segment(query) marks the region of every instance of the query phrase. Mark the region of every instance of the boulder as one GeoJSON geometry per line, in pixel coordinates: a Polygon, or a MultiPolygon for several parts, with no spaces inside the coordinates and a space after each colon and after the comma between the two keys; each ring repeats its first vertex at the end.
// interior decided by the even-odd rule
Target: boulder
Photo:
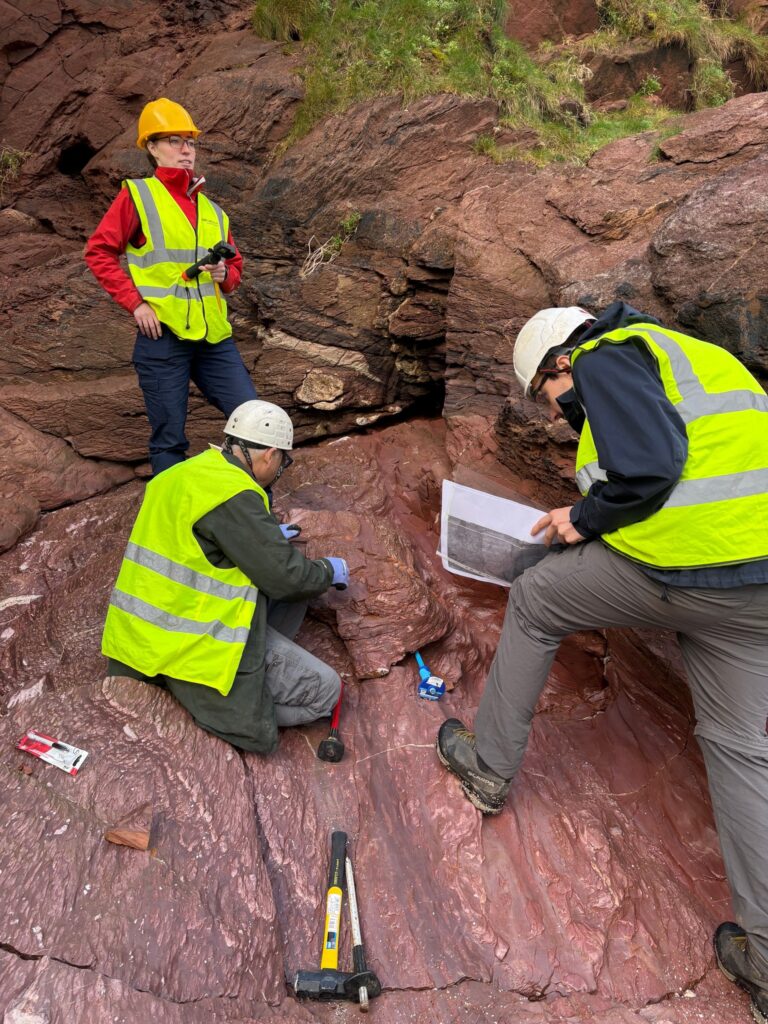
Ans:
{"type": "Polygon", "coordinates": [[[765,372],[768,364],[768,279],[759,241],[768,221],[768,194],[765,184],[768,154],[763,152],[695,190],[657,230],[652,240],[650,253],[651,279],[655,289],[675,311],[676,320],[694,335],[724,346],[757,372],[765,372]]]}

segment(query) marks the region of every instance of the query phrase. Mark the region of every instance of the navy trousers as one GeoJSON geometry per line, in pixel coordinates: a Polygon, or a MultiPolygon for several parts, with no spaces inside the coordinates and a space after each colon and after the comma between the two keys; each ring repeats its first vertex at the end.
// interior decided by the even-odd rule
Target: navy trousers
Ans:
{"type": "Polygon", "coordinates": [[[257,392],[232,338],[214,344],[204,341],[188,341],[180,339],[165,326],[160,339],[152,339],[138,331],[133,357],[151,428],[149,453],[154,475],[185,459],[189,443],[185,433],[190,381],[194,382],[207,400],[227,417],[240,403],[257,398],[257,392]]]}

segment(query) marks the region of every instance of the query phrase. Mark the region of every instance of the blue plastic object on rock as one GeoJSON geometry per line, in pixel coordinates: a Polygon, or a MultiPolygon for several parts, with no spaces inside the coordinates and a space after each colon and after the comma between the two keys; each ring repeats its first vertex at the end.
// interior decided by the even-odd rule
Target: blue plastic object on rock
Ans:
{"type": "Polygon", "coordinates": [[[417,692],[420,697],[430,700],[438,700],[445,694],[445,684],[442,678],[432,675],[430,670],[425,664],[419,652],[415,652],[415,656],[419,670],[420,679],[417,692]]]}

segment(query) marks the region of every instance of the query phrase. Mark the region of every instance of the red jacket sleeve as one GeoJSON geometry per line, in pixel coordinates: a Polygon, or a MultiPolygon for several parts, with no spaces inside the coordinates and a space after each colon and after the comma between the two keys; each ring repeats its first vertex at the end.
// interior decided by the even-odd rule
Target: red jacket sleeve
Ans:
{"type": "MultiPolygon", "coordinates": [[[[221,286],[221,290],[226,294],[230,294],[235,291],[241,282],[243,261],[240,253],[236,246],[236,256],[231,259],[226,261],[227,271],[227,276],[221,286]]],[[[228,232],[228,241],[231,245],[235,245],[231,230],[228,232]]]]}
{"type": "Polygon", "coordinates": [[[84,257],[86,263],[98,282],[112,298],[131,314],[144,301],[127,273],[120,264],[119,259],[131,240],[138,245],[143,244],[144,238],[140,228],[140,220],[128,190],[123,188],[111,205],[85,246],[84,257]]]}
{"type": "MultiPolygon", "coordinates": [[[[85,261],[101,286],[109,293],[112,298],[131,314],[143,300],[128,274],[124,271],[119,261],[129,242],[137,246],[143,245],[145,240],[138,215],[128,189],[123,188],[107,211],[86,245],[84,253],[85,261]]],[[[226,294],[231,294],[240,285],[243,262],[239,249],[234,257],[226,262],[228,274],[220,289],[226,294]]],[[[230,230],[227,238],[231,245],[235,244],[230,230]]]]}

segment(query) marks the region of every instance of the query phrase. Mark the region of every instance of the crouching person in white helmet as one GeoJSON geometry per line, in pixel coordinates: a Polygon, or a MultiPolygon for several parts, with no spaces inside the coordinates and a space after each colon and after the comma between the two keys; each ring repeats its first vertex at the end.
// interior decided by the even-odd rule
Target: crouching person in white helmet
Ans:
{"type": "Polygon", "coordinates": [[[287,413],[270,403],[252,399],[236,408],[225,425],[225,444],[170,467],[148,483],[108,608],[101,650],[109,658],[109,674],[133,677],[167,687],[201,727],[241,749],[266,754],[276,749],[278,726],[297,726],[331,714],[341,691],[337,672],[292,641],[305,615],[307,601],[332,587],[345,588],[349,575],[345,560],[337,558],[306,559],[289,541],[299,528],[279,525],[271,513],[267,490],[292,462],[293,427],[287,413]]]}
{"type": "Polygon", "coordinates": [[[634,627],[676,631],[697,717],[695,731],[704,759],[736,920],[719,925],[713,941],[721,970],[751,995],[754,1020],[768,1023],[768,542],[768,396],[747,369],[725,349],[666,328],[618,301],[596,319],[580,308],[544,309],[522,327],[513,352],[515,371],[526,395],[541,399],[551,420],[564,416],[580,435],[574,471],[582,499],[544,515],[531,531],[560,546],[513,582],[503,630],[471,733],[455,718],[442,724],[437,751],[444,764],[460,778],[465,793],[483,812],[499,813],[524,755],[535,708],[561,640],[572,632],[598,628],[634,627]]]}

